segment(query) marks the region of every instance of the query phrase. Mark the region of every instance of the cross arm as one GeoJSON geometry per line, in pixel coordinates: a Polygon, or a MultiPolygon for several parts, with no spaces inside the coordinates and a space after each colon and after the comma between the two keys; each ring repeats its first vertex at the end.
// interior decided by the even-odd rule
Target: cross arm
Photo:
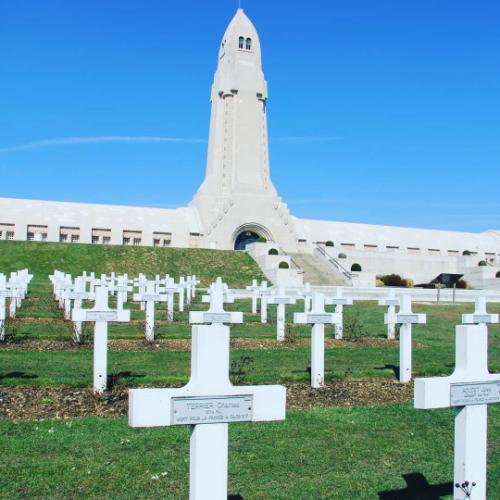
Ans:
{"type": "Polygon", "coordinates": [[[215,394],[206,390],[197,390],[189,384],[179,389],[134,389],[129,391],[129,426],[134,427],[158,427],[175,425],[172,405],[175,398],[195,398],[203,397],[216,399],[234,396],[249,396],[253,398],[252,405],[252,414],[248,421],[256,422],[261,421],[276,421],[285,419],[286,411],[286,387],[277,385],[271,386],[228,386],[228,390],[215,394]]]}

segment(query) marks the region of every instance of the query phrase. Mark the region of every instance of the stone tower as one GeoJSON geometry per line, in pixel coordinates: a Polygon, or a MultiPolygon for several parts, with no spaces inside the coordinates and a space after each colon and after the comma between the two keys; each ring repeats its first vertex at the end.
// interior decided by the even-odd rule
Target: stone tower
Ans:
{"type": "Polygon", "coordinates": [[[279,197],[270,177],[267,122],[267,84],[262,70],[261,47],[257,31],[242,9],[239,9],[226,30],[219,51],[218,65],[211,93],[211,114],[208,155],[205,179],[190,205],[197,209],[204,232],[204,246],[223,249],[243,248],[245,244],[260,236],[275,242],[288,251],[293,251],[297,245],[293,222],[287,206],[279,197]]]}

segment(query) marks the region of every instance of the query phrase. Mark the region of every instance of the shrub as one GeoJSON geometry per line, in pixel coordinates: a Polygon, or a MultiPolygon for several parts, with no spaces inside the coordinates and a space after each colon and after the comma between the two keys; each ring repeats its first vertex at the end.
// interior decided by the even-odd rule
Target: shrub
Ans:
{"type": "Polygon", "coordinates": [[[339,253],[338,258],[341,259],[346,259],[347,257],[348,256],[344,253],[339,253]]]}
{"type": "Polygon", "coordinates": [[[461,289],[466,289],[468,286],[465,280],[461,279],[456,284],[456,288],[461,289]]]}
{"type": "Polygon", "coordinates": [[[396,274],[391,274],[389,275],[385,275],[380,277],[380,279],[384,284],[385,286],[398,287],[406,287],[407,285],[406,280],[402,279],[400,275],[396,274]]]}
{"type": "Polygon", "coordinates": [[[402,280],[405,282],[405,286],[408,288],[413,288],[414,286],[414,281],[411,279],[407,278],[402,280]]]}
{"type": "Polygon", "coordinates": [[[279,264],[279,269],[289,269],[290,267],[288,263],[284,261],[279,264]]]}
{"type": "Polygon", "coordinates": [[[331,241],[327,241],[325,244],[326,247],[334,247],[334,243],[331,241]]]}
{"type": "Polygon", "coordinates": [[[257,242],[262,243],[266,243],[267,241],[267,239],[263,236],[259,236],[259,239],[258,237],[257,242]]]}
{"type": "Polygon", "coordinates": [[[354,272],[361,272],[362,270],[361,264],[355,263],[351,266],[351,271],[354,272]]]}
{"type": "Polygon", "coordinates": [[[487,266],[487,262],[483,260],[482,260],[478,262],[478,266],[482,267],[487,266]]]}
{"type": "Polygon", "coordinates": [[[376,287],[382,287],[384,286],[384,282],[379,278],[381,277],[377,277],[376,280],[376,287]]]}
{"type": "Polygon", "coordinates": [[[496,278],[500,278],[500,272],[499,270],[496,274],[496,278]]]}
{"type": "Polygon", "coordinates": [[[273,248],[269,250],[268,255],[278,255],[279,253],[277,249],[273,248]]]}
{"type": "Polygon", "coordinates": [[[472,252],[468,250],[464,250],[462,254],[464,256],[468,256],[472,255],[472,252]]]}

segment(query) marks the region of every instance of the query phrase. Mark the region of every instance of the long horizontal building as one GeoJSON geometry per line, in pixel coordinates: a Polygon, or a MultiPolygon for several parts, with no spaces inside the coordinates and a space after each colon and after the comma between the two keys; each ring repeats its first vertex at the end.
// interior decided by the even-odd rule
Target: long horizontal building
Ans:
{"type": "Polygon", "coordinates": [[[418,282],[427,282],[442,273],[463,273],[473,286],[500,288],[500,230],[477,233],[454,232],[302,219],[293,216],[276,191],[270,176],[267,123],[267,85],[262,68],[261,46],[257,31],[242,9],[238,10],[224,34],[219,50],[218,62],[211,93],[212,108],[205,180],[188,207],[165,209],[0,198],[0,239],[112,245],[161,246],[243,250],[250,243],[262,238],[275,243],[283,254],[289,254],[298,267],[325,269],[325,264],[344,278],[355,270],[374,275],[395,273],[418,282]]]}

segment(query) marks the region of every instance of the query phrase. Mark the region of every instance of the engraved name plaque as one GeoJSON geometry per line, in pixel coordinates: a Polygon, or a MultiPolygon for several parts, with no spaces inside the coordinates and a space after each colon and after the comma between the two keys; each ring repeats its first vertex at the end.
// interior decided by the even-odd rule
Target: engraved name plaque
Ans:
{"type": "Polygon", "coordinates": [[[494,382],[454,384],[452,384],[450,388],[450,406],[462,406],[497,403],[500,402],[500,381],[492,381],[494,382]]]}
{"type": "Polygon", "coordinates": [[[313,324],[319,324],[330,323],[331,321],[331,316],[327,314],[321,315],[323,314],[309,314],[307,317],[307,322],[313,324]]]}
{"type": "Polygon", "coordinates": [[[155,301],[161,300],[161,296],[154,294],[143,294],[141,297],[140,301],[142,302],[155,301]]]}
{"type": "Polygon", "coordinates": [[[206,323],[230,323],[231,321],[231,314],[229,313],[205,313],[203,316],[203,322],[206,323]]]}
{"type": "Polygon", "coordinates": [[[400,323],[414,323],[418,322],[418,315],[405,315],[399,314],[397,317],[397,321],[400,323]]]}
{"type": "Polygon", "coordinates": [[[492,318],[491,315],[473,315],[473,321],[476,323],[490,323],[492,318]]]}
{"type": "Polygon", "coordinates": [[[87,312],[86,319],[86,320],[90,322],[95,321],[97,322],[102,321],[114,321],[117,319],[117,315],[116,311],[111,311],[107,312],[104,311],[100,312],[87,312]]]}
{"type": "Polygon", "coordinates": [[[171,403],[171,419],[172,425],[228,423],[251,421],[253,416],[253,396],[249,395],[242,395],[240,396],[204,397],[172,398],[171,403]]]}

